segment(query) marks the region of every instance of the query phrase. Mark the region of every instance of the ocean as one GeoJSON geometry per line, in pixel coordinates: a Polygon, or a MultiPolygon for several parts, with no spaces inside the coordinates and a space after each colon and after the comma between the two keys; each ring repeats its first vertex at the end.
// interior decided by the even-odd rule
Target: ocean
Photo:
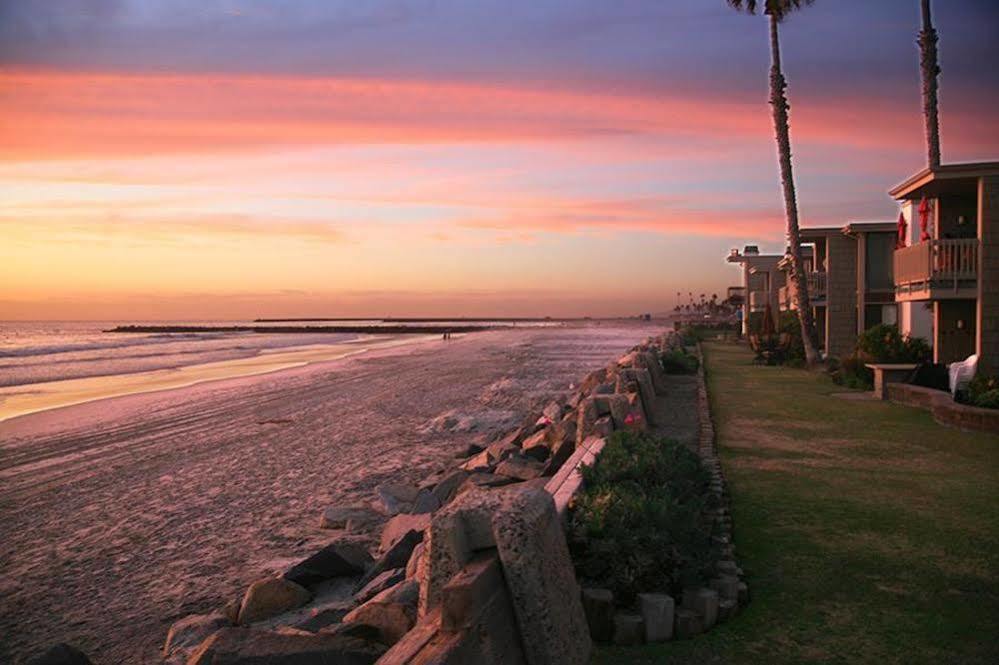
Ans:
{"type": "MultiPolygon", "coordinates": [[[[338,344],[361,337],[354,333],[317,333],[303,334],[240,332],[182,333],[111,333],[107,331],[118,326],[132,325],[213,327],[266,325],[297,326],[335,325],[334,321],[282,321],[278,323],[227,320],[205,321],[129,321],[0,321],[0,388],[82,378],[130,374],[179,368],[251,357],[291,349],[338,344]]],[[[499,321],[441,321],[422,325],[446,327],[450,324],[489,326],[507,322],[499,321]]],[[[377,327],[400,323],[373,319],[369,320],[350,320],[348,325],[377,327]]],[[[525,327],[560,325],[555,321],[532,321],[515,324],[525,327]]]]}
{"type": "Polygon", "coordinates": [[[68,321],[0,322],[0,387],[16,386],[69,379],[126,374],[175,368],[254,356],[271,351],[305,346],[341,343],[357,337],[353,334],[311,334],[306,336],[289,334],[264,334],[249,332],[155,334],[103,332],[116,326],[133,324],[218,326],[253,325],[251,321],[68,321]]]}

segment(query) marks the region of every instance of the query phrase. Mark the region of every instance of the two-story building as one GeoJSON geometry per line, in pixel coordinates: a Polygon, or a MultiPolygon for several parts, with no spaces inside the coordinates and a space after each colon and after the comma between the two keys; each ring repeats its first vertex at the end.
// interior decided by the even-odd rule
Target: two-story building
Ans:
{"type": "Polygon", "coordinates": [[[949,363],[978,354],[980,370],[989,375],[999,374],[999,161],[946,165],[923,169],[889,191],[902,206],[902,215],[906,222],[906,245],[893,252],[895,298],[900,304],[900,326],[903,333],[927,337],[934,347],[934,362],[949,363]]]}
{"type": "MultiPolygon", "coordinates": [[[[857,336],[865,330],[881,323],[897,323],[892,272],[892,255],[896,242],[896,224],[889,222],[852,222],[845,225],[801,228],[800,232],[803,263],[805,268],[810,301],[821,347],[827,356],[840,357],[850,354],[855,349],[857,336]]],[[[794,281],[791,277],[791,261],[788,255],[778,265],[784,272],[784,285],[780,290],[781,309],[794,310],[794,281]]]]}
{"type": "Polygon", "coordinates": [[[779,291],[783,281],[783,276],[778,266],[783,257],[783,254],[761,254],[758,247],[754,245],[746,245],[741,253],[738,249],[732,249],[726,260],[730,263],[740,264],[742,271],[742,288],[745,298],[743,308],[742,333],[748,336],[751,315],[756,312],[763,313],[768,303],[775,316],[778,311],[779,305],[779,291]]]}

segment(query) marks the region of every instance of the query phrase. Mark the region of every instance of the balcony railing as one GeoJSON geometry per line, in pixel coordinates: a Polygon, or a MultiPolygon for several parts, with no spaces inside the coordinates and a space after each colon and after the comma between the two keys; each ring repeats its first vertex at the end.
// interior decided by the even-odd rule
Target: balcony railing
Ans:
{"type": "Polygon", "coordinates": [[[769,297],[768,291],[758,290],[756,291],[751,291],[749,295],[749,311],[753,312],[760,311],[764,311],[769,297]]]}
{"type": "MultiPolygon", "coordinates": [[[[823,271],[813,271],[806,274],[807,286],[810,300],[824,299],[826,293],[827,273],[823,271]]],[[[779,301],[782,307],[786,309],[793,309],[795,305],[794,300],[794,279],[789,277],[787,285],[780,287],[779,294],[779,301]]]]}
{"type": "Polygon", "coordinates": [[[960,282],[977,279],[978,265],[979,239],[943,239],[923,241],[917,244],[895,250],[893,258],[894,279],[897,287],[908,287],[919,284],[946,286],[951,284],[956,289],[960,282]]]}

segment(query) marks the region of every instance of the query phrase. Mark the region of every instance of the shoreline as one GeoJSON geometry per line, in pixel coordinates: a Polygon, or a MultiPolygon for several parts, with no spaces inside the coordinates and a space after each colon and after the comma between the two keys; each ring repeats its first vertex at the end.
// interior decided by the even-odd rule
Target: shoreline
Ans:
{"type": "Polygon", "coordinates": [[[370,325],[358,326],[224,326],[126,325],[113,328],[102,332],[116,334],[127,333],[157,334],[180,333],[216,333],[249,332],[267,334],[318,334],[341,333],[394,335],[411,334],[437,334],[445,332],[458,333],[466,333],[511,328],[511,326],[472,326],[466,325],[444,326],[420,326],[398,325],[374,326],[370,325]]]}
{"type": "Polygon", "coordinates": [[[0,423],[24,416],[86,403],[130,395],[174,390],[209,382],[267,374],[323,362],[333,361],[373,351],[437,340],[437,335],[385,335],[383,340],[373,336],[363,337],[336,344],[306,345],[277,350],[263,350],[252,356],[149,371],[106,375],[0,387],[0,423]]]}

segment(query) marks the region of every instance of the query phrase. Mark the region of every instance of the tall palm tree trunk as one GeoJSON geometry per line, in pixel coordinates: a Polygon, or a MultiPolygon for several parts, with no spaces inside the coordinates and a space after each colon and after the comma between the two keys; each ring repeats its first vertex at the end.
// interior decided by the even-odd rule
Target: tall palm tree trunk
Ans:
{"type": "Polygon", "coordinates": [[[807,285],[807,280],[803,267],[795,186],[792,167],[788,113],[789,107],[785,93],[787,84],[782,72],[778,27],[778,16],[770,14],[771,67],[770,80],[770,100],[777,144],[787,223],[787,233],[792,261],[792,276],[795,286],[795,305],[798,312],[807,367],[814,367],[819,361],[817,338],[807,285]]]}
{"type": "Polygon", "coordinates": [[[932,23],[930,5],[930,0],[921,0],[922,29],[919,34],[917,42],[920,48],[920,64],[922,84],[922,97],[928,155],[928,165],[932,168],[938,167],[941,162],[938,114],[938,85],[937,78],[941,70],[938,63],[937,45],[938,37],[932,23]]]}

